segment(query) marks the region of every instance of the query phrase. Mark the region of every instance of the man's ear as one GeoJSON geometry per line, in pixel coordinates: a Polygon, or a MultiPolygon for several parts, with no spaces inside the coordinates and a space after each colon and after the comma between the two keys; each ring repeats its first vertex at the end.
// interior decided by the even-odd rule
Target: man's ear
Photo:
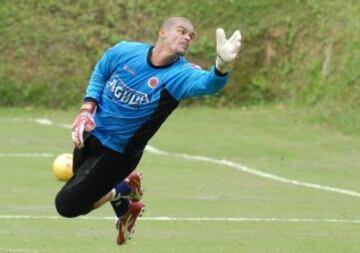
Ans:
{"type": "Polygon", "coordinates": [[[159,37],[161,38],[165,38],[167,35],[167,30],[165,28],[161,28],[159,31],[159,37]]]}

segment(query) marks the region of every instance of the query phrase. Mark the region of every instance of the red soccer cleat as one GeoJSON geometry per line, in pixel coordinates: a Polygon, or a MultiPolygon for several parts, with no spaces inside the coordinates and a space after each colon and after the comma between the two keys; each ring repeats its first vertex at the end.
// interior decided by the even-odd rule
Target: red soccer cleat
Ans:
{"type": "Polygon", "coordinates": [[[131,194],[130,192],[129,199],[134,202],[135,202],[139,201],[142,197],[144,191],[143,190],[141,187],[142,174],[138,172],[134,171],[125,179],[128,183],[131,189],[131,194]]]}
{"type": "Polygon", "coordinates": [[[139,216],[141,216],[144,211],[144,204],[140,201],[135,202],[129,201],[129,209],[127,213],[123,216],[118,219],[117,224],[118,233],[117,240],[117,244],[120,245],[124,244],[126,241],[130,239],[130,235],[134,232],[134,226],[136,221],[139,216]]]}

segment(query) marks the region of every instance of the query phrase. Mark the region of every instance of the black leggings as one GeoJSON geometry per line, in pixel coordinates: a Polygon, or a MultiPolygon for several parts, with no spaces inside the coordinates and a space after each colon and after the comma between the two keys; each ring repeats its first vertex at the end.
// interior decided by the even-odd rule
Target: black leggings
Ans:
{"type": "Polygon", "coordinates": [[[94,204],[114,188],[116,184],[124,180],[136,167],[140,161],[141,155],[134,157],[127,156],[116,152],[103,146],[95,136],[87,134],[85,138],[84,148],[80,149],[75,148],[73,158],[73,167],[74,175],[62,188],[58,193],[55,200],[56,209],[60,215],[71,218],[89,213],[94,208],[94,204]]]}

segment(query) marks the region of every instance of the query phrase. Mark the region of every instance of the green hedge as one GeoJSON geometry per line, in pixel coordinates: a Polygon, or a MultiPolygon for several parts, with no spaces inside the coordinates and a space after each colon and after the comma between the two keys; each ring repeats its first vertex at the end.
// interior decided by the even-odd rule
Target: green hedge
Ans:
{"type": "Polygon", "coordinates": [[[138,0],[127,1],[123,0],[46,0],[40,1],[3,0],[0,6],[0,106],[19,106],[36,105],[63,108],[80,103],[91,72],[94,65],[105,49],[121,40],[155,41],[159,25],[169,16],[176,15],[186,16],[193,20],[198,34],[190,51],[188,58],[206,68],[210,67],[215,57],[215,29],[220,26],[230,33],[236,29],[241,29],[244,39],[241,57],[234,70],[233,75],[226,90],[216,96],[189,100],[186,104],[199,103],[214,105],[245,105],[271,102],[310,105],[325,103],[334,103],[346,106],[359,104],[360,98],[359,80],[360,52],[359,26],[360,22],[360,6],[354,2],[337,0],[329,1],[321,0],[273,1],[259,0],[185,1],[156,0],[152,1],[138,0]]]}

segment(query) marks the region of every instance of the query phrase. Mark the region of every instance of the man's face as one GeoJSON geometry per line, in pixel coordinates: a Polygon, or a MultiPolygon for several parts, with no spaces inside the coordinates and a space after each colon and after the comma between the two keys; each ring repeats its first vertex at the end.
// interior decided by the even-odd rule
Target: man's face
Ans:
{"type": "Polygon", "coordinates": [[[178,21],[169,27],[163,28],[162,32],[161,30],[161,35],[167,47],[173,51],[177,56],[182,56],[186,54],[188,50],[195,35],[194,27],[193,27],[191,23],[184,21],[178,21]]]}

